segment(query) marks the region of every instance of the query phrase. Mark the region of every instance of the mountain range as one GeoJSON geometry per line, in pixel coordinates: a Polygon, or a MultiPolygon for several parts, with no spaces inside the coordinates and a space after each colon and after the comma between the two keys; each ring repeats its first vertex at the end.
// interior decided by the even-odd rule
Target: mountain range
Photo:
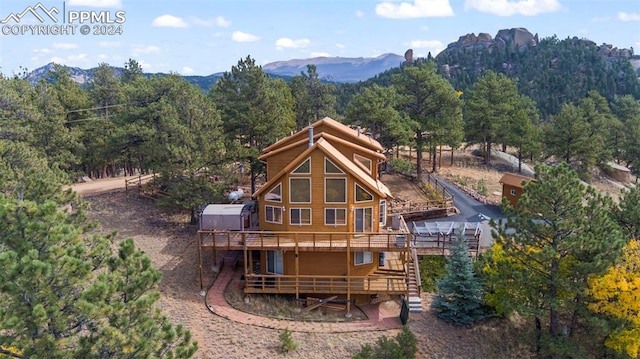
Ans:
{"type": "MultiPolygon", "coordinates": [[[[329,82],[344,83],[363,81],[394,67],[399,67],[404,60],[404,56],[389,53],[373,58],[320,57],[307,59],[297,59],[273,62],[262,66],[263,70],[269,75],[287,80],[306,71],[308,63],[315,65],[321,80],[329,82]]],[[[222,77],[224,73],[220,72],[205,76],[188,75],[182,76],[188,81],[199,86],[205,90],[210,89],[216,81],[222,77]]],[[[90,82],[97,68],[83,69],[76,67],[65,66],[72,78],[79,84],[85,84],[90,82]]],[[[36,69],[29,73],[28,79],[34,83],[45,77],[48,72],[53,70],[55,63],[50,63],[42,67],[36,69]]],[[[116,75],[120,76],[123,71],[123,67],[113,67],[116,75]]],[[[158,75],[162,76],[167,74],[161,73],[145,73],[146,76],[158,75]]]]}
{"type": "MultiPolygon", "coordinates": [[[[404,61],[413,61],[413,52],[410,48],[403,56],[391,53],[384,54],[374,58],[321,57],[272,62],[262,66],[263,70],[272,76],[287,80],[306,71],[308,63],[315,65],[320,79],[324,81],[336,83],[353,83],[366,80],[393,68],[398,68],[404,61]]],[[[436,56],[436,61],[445,63],[444,68],[445,76],[449,70],[449,61],[444,59],[454,53],[480,53],[485,50],[490,52],[496,49],[522,53],[526,48],[535,47],[539,43],[538,34],[533,35],[525,28],[502,29],[494,37],[485,33],[461,35],[457,41],[450,43],[446,49],[436,56]]],[[[636,72],[640,72],[640,56],[633,54],[633,50],[625,49],[619,49],[607,44],[597,45],[589,40],[583,39],[577,39],[587,46],[594,46],[598,48],[598,53],[606,59],[623,58],[628,59],[636,72]]],[[[186,80],[201,87],[205,91],[209,90],[217,80],[223,76],[223,71],[206,76],[184,75],[186,80]]],[[[66,67],[70,74],[75,81],[81,84],[90,82],[96,69],[83,69],[75,67],[66,67]]],[[[50,63],[31,72],[28,76],[29,81],[36,82],[46,76],[47,72],[53,69],[54,64],[50,63]]],[[[119,67],[113,67],[117,76],[122,75],[123,68],[119,67]]],[[[145,73],[146,76],[162,76],[167,75],[162,73],[145,73]]]]}

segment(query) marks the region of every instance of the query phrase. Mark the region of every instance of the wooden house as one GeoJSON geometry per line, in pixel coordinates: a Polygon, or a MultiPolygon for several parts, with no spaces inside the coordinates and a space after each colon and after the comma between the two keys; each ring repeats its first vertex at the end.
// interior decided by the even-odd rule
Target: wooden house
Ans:
{"type": "Polygon", "coordinates": [[[502,197],[507,199],[512,207],[515,207],[520,198],[524,192],[524,188],[527,183],[534,180],[533,178],[517,174],[509,173],[505,173],[498,182],[502,184],[502,197]]]}
{"type": "Polygon", "coordinates": [[[241,251],[244,268],[244,293],[274,293],[293,294],[298,298],[336,296],[345,300],[348,311],[350,302],[369,302],[373,296],[381,294],[408,294],[409,266],[415,264],[409,244],[410,233],[402,220],[398,228],[391,228],[387,215],[388,204],[392,196],[387,187],[379,180],[378,168],[385,160],[380,144],[357,129],[353,129],[327,117],[267,147],[259,158],[267,164],[267,181],[253,196],[256,202],[254,208],[258,211],[259,227],[254,230],[231,231],[203,230],[198,232],[199,249],[241,251]]]}

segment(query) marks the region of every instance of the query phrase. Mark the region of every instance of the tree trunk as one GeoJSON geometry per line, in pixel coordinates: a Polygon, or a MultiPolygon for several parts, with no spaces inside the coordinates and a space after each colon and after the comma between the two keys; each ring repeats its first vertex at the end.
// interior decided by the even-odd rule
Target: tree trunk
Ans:
{"type": "Polygon", "coordinates": [[[489,141],[487,141],[486,146],[485,156],[484,161],[485,159],[485,165],[491,164],[490,163],[491,159],[491,155],[492,143],[489,141]]]}
{"type": "Polygon", "coordinates": [[[518,152],[518,172],[521,173],[522,173],[522,152],[520,149],[518,152]]]}
{"type": "Polygon", "coordinates": [[[541,342],[542,332],[541,321],[540,319],[537,315],[535,318],[535,337],[536,353],[539,353],[541,350],[541,342]]]}
{"type": "Polygon", "coordinates": [[[416,158],[417,156],[416,164],[416,168],[417,176],[418,180],[421,180],[422,172],[422,150],[423,142],[422,133],[418,131],[416,134],[416,158]]]}
{"type": "Polygon", "coordinates": [[[438,154],[436,149],[434,147],[432,150],[432,171],[433,173],[437,172],[438,166],[437,156],[438,154]]]}

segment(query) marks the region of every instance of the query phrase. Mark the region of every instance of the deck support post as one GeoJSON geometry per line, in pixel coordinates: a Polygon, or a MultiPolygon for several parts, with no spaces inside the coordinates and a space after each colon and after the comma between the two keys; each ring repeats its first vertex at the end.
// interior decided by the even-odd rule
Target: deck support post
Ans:
{"type": "Polygon", "coordinates": [[[352,234],[347,234],[346,249],[346,254],[347,274],[346,272],[347,278],[347,294],[346,313],[347,317],[351,315],[350,311],[351,307],[350,302],[351,304],[351,272],[350,267],[351,257],[351,253],[350,249],[352,234]]]}
{"type": "Polygon", "coordinates": [[[203,272],[202,247],[202,241],[201,234],[202,233],[198,232],[196,237],[197,241],[198,254],[199,262],[199,269],[200,283],[200,287],[201,293],[204,289],[203,288],[203,280],[204,280],[203,276],[203,272]]]}
{"type": "Polygon", "coordinates": [[[248,288],[248,283],[249,275],[251,272],[249,269],[253,267],[252,260],[252,255],[249,255],[247,247],[247,240],[246,235],[245,237],[243,233],[243,245],[244,267],[244,276],[245,284],[244,288],[248,288]]]}
{"type": "Polygon", "coordinates": [[[295,287],[296,305],[299,306],[300,304],[300,300],[299,302],[300,297],[299,278],[300,273],[299,272],[299,239],[297,231],[294,236],[295,242],[295,249],[294,253],[295,259],[294,258],[295,264],[295,287]]]}

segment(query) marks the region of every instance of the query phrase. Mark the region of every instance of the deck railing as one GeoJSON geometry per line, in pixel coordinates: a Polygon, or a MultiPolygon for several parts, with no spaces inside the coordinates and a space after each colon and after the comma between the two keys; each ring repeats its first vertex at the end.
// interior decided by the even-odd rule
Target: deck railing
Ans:
{"type": "Polygon", "coordinates": [[[198,234],[202,246],[223,249],[239,250],[244,249],[256,249],[260,248],[274,250],[299,248],[308,251],[344,251],[348,249],[352,251],[404,251],[409,247],[410,237],[408,231],[378,232],[365,233],[361,232],[282,232],[260,231],[228,231],[200,230],[198,234]]]}
{"type": "Polygon", "coordinates": [[[245,277],[245,293],[332,293],[337,294],[350,292],[352,294],[371,294],[383,292],[388,293],[404,294],[407,290],[406,278],[399,276],[373,275],[367,276],[352,276],[290,275],[256,274],[250,274],[245,277]]]}

